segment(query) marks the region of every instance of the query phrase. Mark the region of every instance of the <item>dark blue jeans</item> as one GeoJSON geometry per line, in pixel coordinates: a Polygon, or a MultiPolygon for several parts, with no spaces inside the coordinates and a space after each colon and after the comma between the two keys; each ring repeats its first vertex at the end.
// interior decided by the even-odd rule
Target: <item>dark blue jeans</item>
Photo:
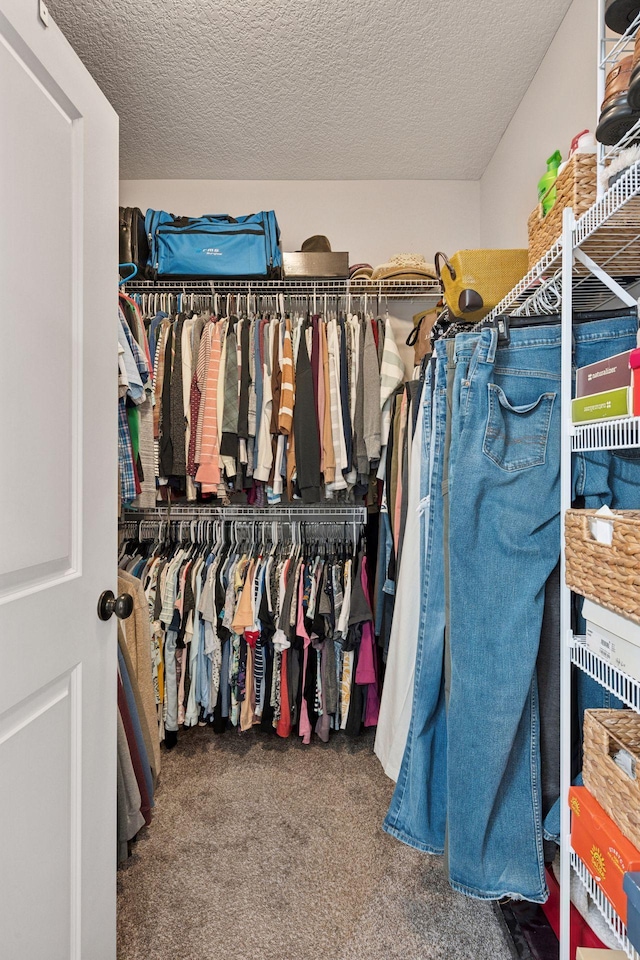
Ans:
{"type": "MultiPolygon", "coordinates": [[[[416,655],[413,701],[411,720],[397,784],[383,828],[389,833],[411,846],[429,853],[443,853],[445,838],[447,798],[446,771],[446,720],[444,686],[444,639],[445,617],[443,515],[444,498],[442,490],[447,412],[447,359],[445,342],[436,343],[435,382],[431,374],[423,389],[432,391],[432,403],[425,407],[421,480],[421,516],[420,625],[416,655]]],[[[466,369],[472,350],[471,342],[466,352],[461,349],[459,360],[462,368],[466,369]]]]}

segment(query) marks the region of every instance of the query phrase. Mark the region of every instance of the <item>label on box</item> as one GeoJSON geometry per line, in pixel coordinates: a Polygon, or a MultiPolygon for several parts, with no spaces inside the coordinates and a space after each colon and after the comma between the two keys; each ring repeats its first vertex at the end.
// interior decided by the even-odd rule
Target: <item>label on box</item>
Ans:
{"type": "Polygon", "coordinates": [[[626,386],[631,385],[630,357],[632,351],[628,351],[578,369],[576,373],[576,397],[580,398],[626,386]]]}
{"type": "Polygon", "coordinates": [[[640,648],[629,642],[605,631],[587,621],[585,644],[590,651],[613,667],[640,681],[640,648]]]}
{"type": "Polygon", "coordinates": [[[592,600],[585,598],[582,610],[583,618],[602,630],[606,633],[625,640],[636,646],[640,647],[640,624],[621,614],[613,611],[592,600]]]}
{"type": "Polygon", "coordinates": [[[572,400],[572,423],[598,422],[599,420],[631,416],[632,412],[631,388],[628,386],[572,400]]]}

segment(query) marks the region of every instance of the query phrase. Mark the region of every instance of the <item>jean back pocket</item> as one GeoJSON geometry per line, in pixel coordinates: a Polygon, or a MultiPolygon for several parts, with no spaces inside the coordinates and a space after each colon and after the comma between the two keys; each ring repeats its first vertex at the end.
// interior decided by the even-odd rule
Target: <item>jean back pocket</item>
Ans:
{"type": "Polygon", "coordinates": [[[483,444],[483,453],[502,469],[511,472],[532,468],[545,463],[550,424],[556,393],[543,393],[535,402],[522,406],[512,406],[504,392],[497,384],[488,383],[489,405],[488,419],[483,444]]]}

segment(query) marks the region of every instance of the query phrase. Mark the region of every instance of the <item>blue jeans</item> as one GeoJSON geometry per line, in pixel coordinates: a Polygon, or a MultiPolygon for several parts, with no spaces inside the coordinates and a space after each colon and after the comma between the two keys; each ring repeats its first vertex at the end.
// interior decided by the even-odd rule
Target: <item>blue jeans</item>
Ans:
{"type": "MultiPolygon", "coordinates": [[[[451,615],[451,691],[448,719],[449,866],[452,886],[465,893],[488,900],[510,895],[539,902],[546,900],[542,842],[538,699],[535,669],[543,614],[545,584],[558,559],[559,534],[560,362],[560,328],[511,329],[509,345],[499,346],[496,331],[483,331],[460,389],[458,436],[452,455],[450,497],[451,615]]],[[[625,349],[638,321],[619,317],[575,326],[575,363],[581,366],[625,349]]],[[[577,459],[574,480],[577,495],[596,496],[603,465],[591,456],[577,459]]],[[[623,454],[607,465],[607,477],[629,484],[629,460],[623,454]]]]}
{"type": "Polygon", "coordinates": [[[395,591],[395,581],[388,579],[387,574],[393,543],[393,538],[387,509],[379,512],[379,526],[377,559],[378,577],[376,585],[376,600],[375,633],[379,637],[382,627],[383,609],[385,594],[394,595],[395,591]]]}
{"type": "Polygon", "coordinates": [[[460,403],[463,383],[467,380],[470,362],[479,340],[479,334],[459,334],[455,339],[455,370],[452,401],[451,432],[448,471],[448,487],[451,492],[454,471],[462,424],[460,403]]]}
{"type": "Polygon", "coordinates": [[[450,496],[451,685],[448,722],[449,869],[452,886],[462,892],[489,900],[511,895],[541,902],[547,898],[542,848],[539,746],[537,691],[535,668],[541,629],[545,583],[557,561],[559,540],[560,330],[555,327],[512,330],[510,344],[499,348],[496,330],[483,330],[461,386],[457,449],[453,451],[450,496]]]}
{"type": "Polygon", "coordinates": [[[445,343],[436,343],[435,381],[433,371],[424,386],[422,412],[421,512],[420,629],[417,646],[412,715],[398,781],[383,827],[385,831],[411,846],[426,852],[441,853],[444,847],[446,815],[446,723],[443,672],[445,612],[444,600],[442,476],[446,421],[446,390],[447,360],[445,343]]]}

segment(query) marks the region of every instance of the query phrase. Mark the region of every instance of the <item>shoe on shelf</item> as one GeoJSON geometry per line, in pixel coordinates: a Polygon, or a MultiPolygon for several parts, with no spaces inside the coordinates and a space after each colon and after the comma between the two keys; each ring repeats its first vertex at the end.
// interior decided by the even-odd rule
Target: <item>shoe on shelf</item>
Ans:
{"type": "Polygon", "coordinates": [[[620,34],[624,34],[630,25],[640,13],[640,2],[637,0],[606,0],[605,13],[605,21],[607,26],[613,31],[620,34]]]}
{"type": "Polygon", "coordinates": [[[628,97],[629,82],[634,58],[632,54],[621,59],[612,69],[607,76],[605,88],[605,97],[603,101],[598,125],[596,131],[596,139],[603,144],[612,146],[618,143],[629,131],[640,118],[640,113],[632,109],[628,97]]]}

